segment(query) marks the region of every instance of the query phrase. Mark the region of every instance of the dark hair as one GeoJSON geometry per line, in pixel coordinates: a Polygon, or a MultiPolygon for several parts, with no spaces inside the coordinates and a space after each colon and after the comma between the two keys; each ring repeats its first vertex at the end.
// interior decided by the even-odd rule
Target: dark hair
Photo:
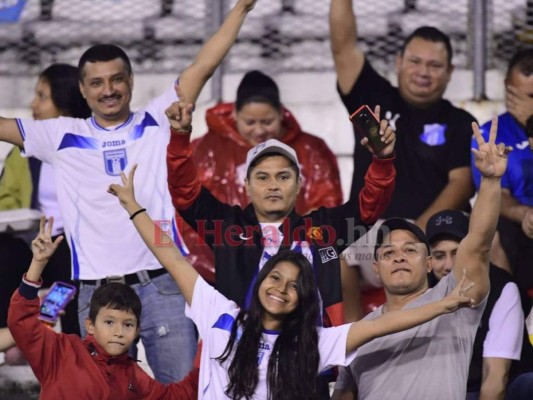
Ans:
{"type": "Polygon", "coordinates": [[[79,77],[79,81],[83,82],[84,67],[87,62],[103,62],[115,60],[116,58],[122,59],[125,65],[128,75],[132,76],[132,68],[130,60],[126,53],[118,46],[111,44],[99,44],[91,47],[83,53],[78,62],[79,77]]]}
{"type": "Polygon", "coordinates": [[[257,70],[252,70],[245,74],[238,87],[235,105],[237,111],[241,110],[243,106],[252,102],[265,103],[269,104],[280,112],[282,108],[278,86],[271,77],[257,70]]]}
{"type": "Polygon", "coordinates": [[[525,76],[529,76],[533,74],[533,49],[526,49],[518,52],[514,54],[510,61],[508,65],[507,71],[506,78],[509,79],[511,74],[515,69],[525,76]]]}
{"type": "Polygon", "coordinates": [[[67,64],[53,64],[39,74],[39,78],[47,82],[50,88],[52,102],[62,115],[78,118],[87,118],[91,116],[91,110],[82,95],[79,89],[78,78],[78,68],[67,64]]]}
{"type": "Polygon", "coordinates": [[[236,343],[235,353],[228,370],[229,383],[225,393],[232,399],[251,398],[254,394],[258,381],[257,353],[263,329],[262,318],[264,311],[259,299],[258,293],[260,285],[276,265],[282,262],[289,262],[300,269],[297,283],[298,303],[296,309],[285,317],[281,330],[272,350],[267,372],[268,398],[272,400],[311,399],[316,399],[315,379],[318,373],[318,365],[319,361],[317,325],[319,314],[317,290],[312,266],[304,255],[290,251],[282,251],[268,260],[260,271],[253,289],[253,295],[249,311],[241,310],[232,328],[230,338],[224,352],[217,360],[221,363],[227,360],[232,353],[236,343]],[[237,331],[242,325],[242,335],[237,342],[237,331]]]}
{"type": "Polygon", "coordinates": [[[450,39],[445,33],[438,29],[434,27],[430,26],[423,26],[418,28],[409,35],[405,40],[399,53],[403,56],[406,48],[411,41],[416,38],[420,38],[429,41],[437,43],[444,43],[447,53],[448,64],[452,65],[451,64],[452,59],[453,55],[453,51],[450,39]]]}
{"type": "Polygon", "coordinates": [[[137,323],[139,326],[141,318],[142,305],[138,295],[129,285],[118,283],[107,283],[97,288],[93,293],[90,304],[89,318],[93,323],[96,321],[96,317],[101,308],[105,307],[117,310],[126,311],[131,311],[137,319],[137,323]]]}
{"type": "Polygon", "coordinates": [[[283,154],[279,153],[276,153],[272,152],[274,153],[268,153],[254,159],[250,164],[247,170],[246,175],[246,179],[248,179],[249,180],[251,175],[251,171],[261,162],[265,159],[270,157],[277,156],[281,156],[287,159],[290,163],[290,167],[295,173],[298,180],[300,176],[300,170],[298,166],[291,160],[283,154]]]}

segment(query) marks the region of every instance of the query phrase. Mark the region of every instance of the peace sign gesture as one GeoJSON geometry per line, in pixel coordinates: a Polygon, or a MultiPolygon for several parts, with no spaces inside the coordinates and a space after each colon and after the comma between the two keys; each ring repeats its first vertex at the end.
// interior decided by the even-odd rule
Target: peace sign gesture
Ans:
{"type": "Polygon", "coordinates": [[[488,142],[486,142],[482,135],[478,125],[474,121],[472,124],[474,135],[478,145],[478,149],[472,149],[475,165],[483,176],[489,178],[498,178],[502,177],[506,170],[508,154],[512,151],[512,147],[507,146],[503,143],[495,144],[498,126],[498,120],[495,116],[492,121],[489,136],[488,142]]]}
{"type": "Polygon", "coordinates": [[[53,216],[49,218],[48,223],[45,216],[41,216],[40,223],[39,233],[37,237],[31,242],[31,247],[33,254],[33,259],[38,262],[47,262],[53,254],[63,239],[63,236],[59,236],[55,241],[52,241],[52,231],[54,220],[53,216]]]}

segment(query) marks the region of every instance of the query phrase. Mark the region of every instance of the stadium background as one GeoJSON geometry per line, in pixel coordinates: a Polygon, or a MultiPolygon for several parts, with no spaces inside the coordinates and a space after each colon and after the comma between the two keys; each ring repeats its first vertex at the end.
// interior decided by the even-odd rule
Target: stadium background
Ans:
{"type": "MultiPolygon", "coordinates": [[[[82,52],[91,44],[109,42],[121,45],[132,59],[135,78],[133,109],[164,90],[191,61],[203,42],[220,24],[224,16],[236,0],[0,0],[0,116],[31,116],[29,107],[38,73],[53,62],[65,62],[75,65],[82,52]]],[[[330,0],[258,0],[256,7],[249,15],[234,46],[222,66],[208,83],[198,101],[193,123],[195,137],[206,132],[205,110],[220,100],[232,101],[243,73],[251,69],[260,69],[274,77],[280,88],[283,103],[293,112],[304,129],[325,139],[338,158],[345,198],[351,181],[353,136],[346,112],[336,92],[332,58],[329,45],[328,10],[330,0]]],[[[360,41],[375,67],[395,82],[394,59],[405,36],[421,25],[434,25],[450,35],[454,49],[455,72],[445,96],[456,104],[471,111],[481,123],[503,110],[503,78],[508,60],[517,49],[533,45],[533,0],[353,0],[356,12],[360,41]]],[[[35,381],[27,370],[12,369],[8,374],[4,368],[0,381],[0,388],[14,381],[23,386],[35,387],[35,381]]]]}
{"type": "MultiPolygon", "coordinates": [[[[28,116],[37,73],[53,62],[66,62],[76,65],[78,58],[88,46],[95,43],[112,42],[122,46],[132,59],[135,76],[134,108],[160,92],[190,63],[205,39],[216,29],[235,0],[0,0],[0,116],[28,116]]],[[[272,75],[279,84],[284,104],[294,113],[304,129],[324,138],[338,157],[341,169],[344,194],[348,193],[352,170],[350,155],[353,148],[353,137],[346,113],[336,92],[332,58],[329,46],[328,14],[329,0],[258,0],[256,7],[249,15],[234,46],[222,66],[206,86],[198,102],[194,122],[194,135],[202,135],[205,131],[204,110],[220,100],[229,101],[234,100],[236,88],[244,72],[251,69],[260,69],[272,75]]],[[[453,42],[455,71],[445,97],[470,111],[482,122],[503,109],[503,76],[507,62],[517,48],[533,45],[533,0],[354,0],[360,40],[369,57],[380,72],[395,80],[394,59],[403,38],[418,26],[428,24],[436,26],[449,34],[453,42]]]]}

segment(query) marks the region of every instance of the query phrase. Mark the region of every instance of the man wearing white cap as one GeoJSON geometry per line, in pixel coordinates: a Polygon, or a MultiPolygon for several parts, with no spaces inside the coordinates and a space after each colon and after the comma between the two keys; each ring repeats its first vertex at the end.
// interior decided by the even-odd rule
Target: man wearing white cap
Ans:
{"type": "MultiPolygon", "coordinates": [[[[394,189],[395,169],[393,163],[395,135],[385,120],[381,125],[382,140],[388,145],[375,157],[366,175],[366,184],[359,197],[341,206],[330,208],[322,207],[304,216],[298,215],[293,208],[300,188],[300,169],[297,155],[292,148],[277,140],[270,139],[250,149],[247,155],[245,187],[252,203],[244,208],[220,202],[199,183],[190,145],[190,114],[193,106],[182,101],[174,103],[167,111],[172,132],[167,154],[169,188],[175,208],[184,219],[212,249],[215,255],[216,280],[215,285],[220,292],[241,306],[246,307],[258,272],[267,259],[281,250],[292,250],[301,252],[309,258],[315,269],[320,295],[330,323],[336,325],[343,322],[339,261],[340,253],[356,239],[366,233],[366,228],[374,223],[385,210],[394,189]]],[[[179,99],[186,99],[182,92],[179,99]]]]}
{"type": "MultiPolygon", "coordinates": [[[[322,315],[326,325],[339,325],[344,322],[340,273],[340,255],[347,246],[364,234],[386,209],[394,189],[395,171],[393,160],[395,134],[384,120],[381,126],[382,140],[388,144],[374,159],[367,173],[365,186],[361,191],[359,198],[333,208],[322,207],[304,216],[295,213],[295,204],[301,183],[299,162],[294,149],[275,139],[270,139],[254,147],[247,152],[245,187],[252,203],[243,208],[221,202],[199,183],[190,145],[190,113],[193,107],[182,102],[171,105],[167,112],[171,125],[171,138],[167,151],[168,177],[169,189],[176,209],[183,218],[211,248],[215,256],[215,287],[224,295],[242,307],[249,307],[252,294],[252,290],[259,271],[267,260],[279,251],[290,250],[303,253],[313,265],[321,303],[327,315],[322,315]]],[[[331,377],[321,376],[317,382],[318,398],[329,398],[328,383],[331,377]]]]}

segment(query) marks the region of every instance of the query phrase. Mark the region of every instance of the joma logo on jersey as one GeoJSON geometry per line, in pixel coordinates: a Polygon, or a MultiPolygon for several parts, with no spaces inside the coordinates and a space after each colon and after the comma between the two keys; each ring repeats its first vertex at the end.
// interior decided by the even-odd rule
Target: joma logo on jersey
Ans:
{"type": "Polygon", "coordinates": [[[116,147],[118,146],[125,145],[126,143],[126,141],[124,139],[122,140],[104,141],[102,145],[102,148],[116,147]]]}
{"type": "Polygon", "coordinates": [[[118,149],[105,151],[103,153],[106,173],[110,175],[117,176],[124,170],[127,164],[127,155],[125,149],[118,149]]]}

